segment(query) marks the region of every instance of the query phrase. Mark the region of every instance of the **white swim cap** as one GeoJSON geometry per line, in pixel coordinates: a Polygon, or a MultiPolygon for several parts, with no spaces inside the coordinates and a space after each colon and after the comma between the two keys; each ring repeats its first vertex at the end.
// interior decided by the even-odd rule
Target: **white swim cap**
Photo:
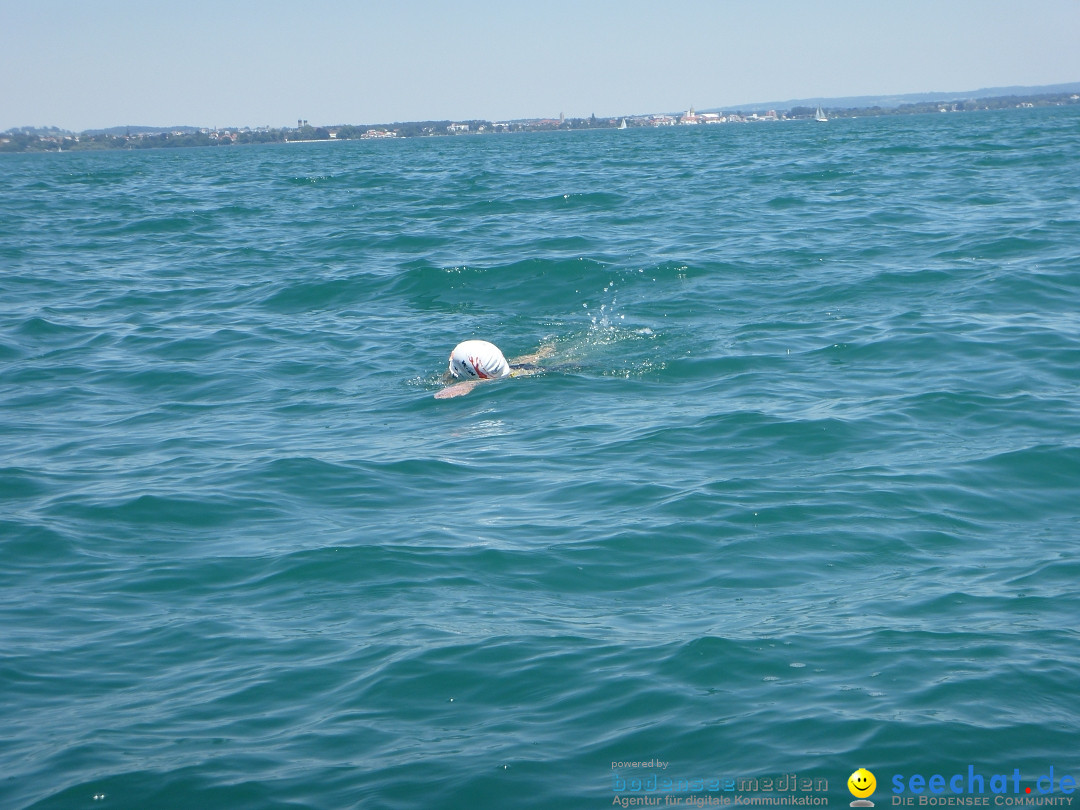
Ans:
{"type": "Polygon", "coordinates": [[[455,379],[493,379],[510,375],[510,367],[502,352],[490,342],[479,340],[470,340],[458,344],[450,354],[448,371],[455,379]]]}

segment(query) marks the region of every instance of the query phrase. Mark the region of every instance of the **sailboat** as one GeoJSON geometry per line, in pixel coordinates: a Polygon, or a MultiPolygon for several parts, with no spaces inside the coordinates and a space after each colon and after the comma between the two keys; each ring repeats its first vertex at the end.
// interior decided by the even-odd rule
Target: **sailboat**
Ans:
{"type": "Polygon", "coordinates": [[[815,120],[819,122],[827,122],[828,120],[823,111],[820,105],[818,105],[815,116],[815,120]]]}
{"type": "Polygon", "coordinates": [[[623,130],[623,129],[627,129],[627,126],[625,118],[622,118],[618,129],[623,130]]]}

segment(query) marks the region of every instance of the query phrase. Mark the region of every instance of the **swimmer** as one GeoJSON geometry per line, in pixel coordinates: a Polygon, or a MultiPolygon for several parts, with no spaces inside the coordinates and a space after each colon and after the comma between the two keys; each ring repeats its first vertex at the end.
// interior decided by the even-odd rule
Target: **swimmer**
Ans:
{"type": "Polygon", "coordinates": [[[543,370],[536,364],[539,360],[554,354],[554,346],[542,346],[538,351],[508,361],[495,344],[480,340],[469,340],[457,345],[450,354],[447,372],[442,377],[448,385],[433,396],[440,399],[466,395],[482,381],[507,377],[526,376],[538,373],[543,370]]]}

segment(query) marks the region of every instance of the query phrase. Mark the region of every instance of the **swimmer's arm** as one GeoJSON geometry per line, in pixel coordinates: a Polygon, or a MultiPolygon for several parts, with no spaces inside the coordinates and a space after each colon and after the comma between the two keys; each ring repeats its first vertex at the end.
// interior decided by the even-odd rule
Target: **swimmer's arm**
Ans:
{"type": "Polygon", "coordinates": [[[439,399],[453,398],[467,394],[481,382],[481,380],[467,380],[450,385],[435,393],[434,398],[439,399]]]}
{"type": "MultiPolygon", "coordinates": [[[[465,395],[469,393],[478,385],[489,380],[468,380],[451,384],[435,393],[434,398],[441,399],[452,398],[465,395]]],[[[508,377],[528,376],[541,373],[542,369],[536,368],[534,369],[513,369],[508,377]]]]}
{"type": "MultiPolygon", "coordinates": [[[[512,367],[509,377],[519,377],[530,376],[543,373],[543,369],[538,367],[522,368],[512,367]]],[[[516,362],[513,366],[517,366],[516,362]]]]}
{"type": "Polygon", "coordinates": [[[542,346],[535,352],[515,358],[511,361],[509,361],[512,369],[510,376],[516,377],[533,375],[543,373],[543,369],[535,365],[537,362],[554,354],[555,348],[552,344],[542,346]]]}
{"type": "Polygon", "coordinates": [[[536,352],[526,355],[521,356],[509,361],[511,366],[536,363],[540,360],[551,356],[555,351],[554,345],[548,344],[540,347],[536,352]]]}

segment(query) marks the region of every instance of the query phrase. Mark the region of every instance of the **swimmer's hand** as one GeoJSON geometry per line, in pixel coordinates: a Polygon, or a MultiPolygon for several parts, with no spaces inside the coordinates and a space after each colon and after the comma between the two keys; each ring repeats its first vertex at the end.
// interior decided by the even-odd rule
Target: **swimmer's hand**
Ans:
{"type": "Polygon", "coordinates": [[[479,384],[480,380],[467,380],[450,385],[434,394],[434,398],[439,399],[444,399],[462,396],[469,393],[475,387],[479,384]]]}

